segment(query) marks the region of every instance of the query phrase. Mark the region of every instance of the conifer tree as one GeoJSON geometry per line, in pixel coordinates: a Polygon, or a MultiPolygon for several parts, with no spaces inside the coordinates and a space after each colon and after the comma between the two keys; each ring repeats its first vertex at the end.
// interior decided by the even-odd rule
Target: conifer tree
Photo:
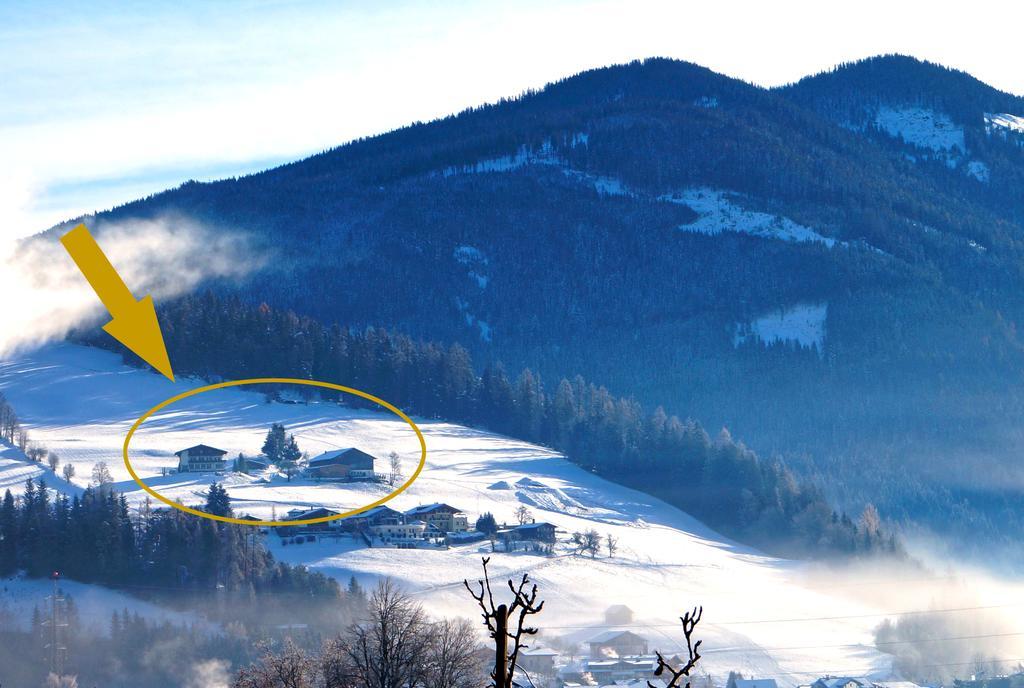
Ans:
{"type": "Polygon", "coordinates": [[[281,424],[277,423],[273,423],[267,434],[265,441],[261,450],[264,456],[273,464],[280,464],[283,457],[286,445],[286,428],[281,424]]]}
{"type": "Polygon", "coordinates": [[[232,510],[230,504],[231,499],[224,487],[215,481],[208,490],[204,510],[209,513],[221,516],[232,516],[232,510]]]}

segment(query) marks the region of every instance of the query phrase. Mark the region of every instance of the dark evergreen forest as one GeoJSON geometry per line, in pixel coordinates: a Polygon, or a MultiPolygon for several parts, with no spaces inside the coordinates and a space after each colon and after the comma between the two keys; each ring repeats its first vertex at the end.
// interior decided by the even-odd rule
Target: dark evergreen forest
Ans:
{"type": "Polygon", "coordinates": [[[57,571],[65,578],[116,587],[186,608],[192,594],[203,601],[203,610],[213,618],[237,620],[251,618],[240,607],[248,607],[260,597],[260,611],[251,615],[270,624],[278,615],[293,621],[297,600],[340,600],[342,594],[335,580],[302,567],[276,562],[250,527],[216,522],[167,508],[130,511],[125,497],[106,484],[87,488],[81,497],[53,496],[44,483],[29,479],[24,494],[16,500],[8,489],[0,503],[0,577],[22,570],[30,577],[46,577],[57,571]],[[217,593],[214,604],[210,604],[208,595],[217,593]]]}
{"type": "MultiPolygon", "coordinates": [[[[577,464],[607,478],[664,499],[726,533],[782,553],[804,555],[903,553],[895,538],[873,527],[868,528],[833,510],[819,490],[797,479],[778,458],[763,459],[722,430],[713,439],[696,420],[668,415],[661,407],[647,413],[635,399],[620,397],[578,376],[547,385],[530,368],[511,373],[498,363],[478,370],[465,347],[418,340],[380,328],[357,330],[330,326],[264,305],[251,308],[238,299],[222,299],[210,292],[171,303],[160,312],[165,340],[177,374],[193,374],[212,380],[278,376],[314,379],[364,389],[414,414],[477,426],[558,449],[577,464]]],[[[363,401],[350,395],[343,403],[359,407],[363,401]]],[[[109,345],[105,338],[95,337],[89,341],[109,345]]]]}

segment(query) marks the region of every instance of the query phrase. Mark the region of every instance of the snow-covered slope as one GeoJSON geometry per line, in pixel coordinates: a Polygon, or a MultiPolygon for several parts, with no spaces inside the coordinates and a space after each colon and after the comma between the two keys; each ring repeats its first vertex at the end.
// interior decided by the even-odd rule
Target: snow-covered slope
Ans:
{"type": "Polygon", "coordinates": [[[986,113],[984,117],[985,123],[988,128],[995,128],[1007,130],[1019,133],[1024,133],[1024,117],[1016,115],[1005,113],[994,114],[986,113]]]}
{"type": "Polygon", "coordinates": [[[938,152],[953,152],[957,150],[961,153],[966,151],[963,128],[955,124],[948,115],[928,109],[913,107],[895,107],[883,106],[878,109],[875,119],[875,124],[879,129],[896,138],[901,138],[906,142],[913,145],[938,152]]]}
{"type": "MultiPolygon", "coordinates": [[[[58,586],[59,593],[73,601],[79,621],[94,633],[109,634],[112,614],[127,611],[153,621],[164,622],[182,626],[191,625],[207,626],[207,622],[194,613],[174,611],[150,603],[120,591],[70,580],[61,580],[58,586]]],[[[23,630],[29,630],[33,607],[40,607],[45,616],[46,610],[46,597],[52,594],[52,582],[47,579],[29,579],[19,576],[0,578],[0,622],[5,619],[23,630]]]]}
{"type": "MultiPolygon", "coordinates": [[[[846,594],[844,587],[812,586],[807,565],[770,557],[724,538],[686,514],[655,499],[598,478],[574,466],[549,449],[443,422],[419,421],[428,446],[428,462],[420,480],[390,504],[401,509],[441,500],[476,515],[489,510],[501,521],[511,521],[516,508],[526,503],[537,519],[557,525],[561,541],[552,557],[526,553],[492,554],[492,573],[499,578],[530,571],[547,602],[541,620],[545,635],[585,640],[604,628],[603,612],[611,604],[626,604],[636,612],[633,628],[661,650],[676,650],[681,639],[677,617],[687,608],[704,605],[705,669],[719,675],[734,669],[791,685],[830,671],[847,674],[888,673],[888,659],[870,648],[871,628],[878,622],[880,609],[846,594]],[[619,551],[612,559],[604,552],[595,559],[574,556],[564,541],[570,532],[594,528],[619,540],[619,551]]],[[[201,383],[181,377],[175,385],[157,375],[124,367],[113,354],[62,344],[0,363],[0,389],[13,403],[34,438],[77,466],[73,489],[85,486],[94,461],[107,460],[118,484],[135,501],[143,497],[119,461],[123,436],[134,418],[162,399],[201,383]]],[[[235,389],[194,396],[192,404],[169,408],[141,431],[133,445],[139,472],[160,489],[194,504],[212,476],[160,476],[161,468],[175,463],[168,452],[201,441],[231,450],[255,453],[270,421],[283,421],[310,453],[353,444],[379,455],[394,448],[411,471],[418,443],[406,425],[390,415],[350,410],[334,404],[267,404],[260,394],[235,389]]],[[[346,581],[353,574],[367,583],[384,574],[400,581],[434,613],[474,617],[476,612],[462,585],[463,578],[476,579],[489,545],[477,543],[440,550],[368,549],[351,540],[281,547],[273,535],[267,541],[281,560],[304,563],[346,581]]],[[[237,507],[264,516],[289,504],[355,506],[382,494],[384,487],[287,484],[279,479],[265,485],[244,477],[227,479],[237,507]]],[[[13,456],[0,463],[0,487],[14,487],[35,470],[13,456]]]]}
{"type": "Polygon", "coordinates": [[[699,218],[688,224],[680,226],[679,230],[711,235],[716,235],[725,232],[737,232],[765,238],[771,238],[792,242],[820,242],[831,248],[836,240],[821,235],[813,229],[799,224],[788,218],[742,208],[731,200],[729,192],[708,188],[691,188],[678,193],[662,196],[660,200],[687,205],[698,214],[699,218]]]}

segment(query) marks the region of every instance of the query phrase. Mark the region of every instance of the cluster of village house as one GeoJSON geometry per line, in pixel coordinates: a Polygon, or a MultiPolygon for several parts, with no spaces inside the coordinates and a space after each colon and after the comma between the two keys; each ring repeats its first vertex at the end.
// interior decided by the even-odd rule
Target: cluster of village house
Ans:
{"type": "MultiPolygon", "coordinates": [[[[375,471],[375,457],[357,448],[345,448],[325,452],[311,459],[301,467],[302,473],[305,477],[317,480],[348,481],[370,481],[378,479],[378,475],[375,471]]],[[[227,451],[203,444],[199,444],[174,453],[179,458],[177,473],[196,472],[224,472],[228,469],[227,451]]],[[[269,468],[269,462],[262,457],[246,457],[244,461],[248,470],[269,468]]]]}
{"type": "MultiPolygon", "coordinates": [[[[435,503],[415,507],[403,512],[381,505],[351,517],[315,524],[276,528],[277,533],[285,543],[313,542],[325,537],[337,537],[344,534],[362,538],[367,545],[403,548],[443,547],[453,542],[469,542],[484,538],[485,534],[472,530],[467,512],[445,503],[435,503]]],[[[658,663],[644,636],[629,630],[607,630],[587,640],[588,653],[577,658],[540,645],[522,650],[518,665],[531,675],[534,684],[572,688],[576,686],[613,686],[617,688],[646,688],[658,663]]],[[[377,480],[374,456],[355,448],[328,451],[310,460],[302,469],[304,476],[315,480],[358,481],[377,480]]],[[[532,523],[500,527],[494,537],[506,548],[550,547],[556,541],[556,528],[551,523],[532,523]]],[[[227,468],[226,451],[200,444],[175,453],[179,460],[178,472],[224,472],[227,468]]],[[[861,678],[825,676],[802,688],[919,688],[916,684],[901,681],[879,682],[861,678]]],[[[633,612],[624,605],[614,605],[605,612],[605,626],[633,625],[633,612]]],[[[282,521],[299,521],[335,515],[340,512],[322,508],[290,510],[282,521]]],[[[727,688],[778,688],[773,678],[751,678],[734,680],[727,688]]],[[[268,468],[267,463],[260,459],[245,459],[249,468],[268,468]]],[[[481,650],[481,661],[490,661],[493,650],[481,650]]],[[[685,662],[680,657],[668,657],[668,661],[677,667],[685,662]]]]}
{"type": "MultiPolygon", "coordinates": [[[[416,548],[441,548],[458,543],[466,543],[485,539],[489,535],[477,531],[471,526],[467,512],[443,502],[416,506],[403,512],[383,504],[366,511],[346,518],[319,523],[275,528],[277,533],[285,543],[299,544],[347,534],[360,538],[370,547],[416,548]]],[[[521,549],[544,549],[554,544],[557,530],[553,524],[542,522],[533,522],[509,526],[500,526],[494,536],[506,551],[521,549]]],[[[295,509],[288,512],[282,521],[315,519],[340,513],[320,506],[309,510],[295,509]]]]}
{"type": "MultiPolygon", "coordinates": [[[[586,651],[575,657],[540,645],[523,650],[520,655],[518,665],[528,673],[533,684],[537,686],[572,688],[579,686],[613,686],[617,688],[647,688],[649,679],[657,686],[665,683],[652,675],[657,665],[657,657],[651,650],[645,637],[630,630],[606,630],[586,641],[586,651]]],[[[824,676],[801,688],[920,688],[916,684],[904,681],[875,681],[864,678],[824,676]]],[[[614,605],[605,612],[605,623],[609,626],[633,625],[633,612],[624,605],[614,605]]],[[[775,678],[738,678],[730,681],[726,688],[778,688],[775,678]]],[[[666,660],[674,666],[682,666],[686,661],[679,657],[666,656],[666,660]]],[[[485,661],[494,651],[490,649],[486,657],[482,651],[481,659],[485,661]]]]}
{"type": "MultiPolygon", "coordinates": [[[[475,531],[465,511],[445,503],[434,503],[414,507],[403,512],[383,504],[351,517],[318,523],[279,527],[274,530],[285,544],[298,544],[347,535],[361,538],[367,545],[400,548],[442,548],[454,543],[482,540],[489,535],[475,531]]],[[[303,476],[317,480],[351,482],[376,480],[375,457],[356,448],[329,451],[311,459],[302,468],[303,476]]],[[[550,523],[533,522],[509,526],[500,526],[493,536],[507,550],[549,548],[556,541],[556,527],[550,523]]],[[[222,472],[227,470],[226,451],[201,444],[176,452],[179,461],[178,472],[222,472]]],[[[337,515],[341,512],[322,507],[308,509],[292,509],[281,521],[303,521],[337,515]]],[[[250,468],[268,468],[265,461],[246,458],[246,465],[250,468]]]]}

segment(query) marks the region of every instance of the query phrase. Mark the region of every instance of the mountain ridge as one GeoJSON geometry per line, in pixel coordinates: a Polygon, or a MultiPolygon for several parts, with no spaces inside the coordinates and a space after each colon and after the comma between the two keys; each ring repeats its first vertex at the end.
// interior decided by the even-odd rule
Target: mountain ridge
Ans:
{"type": "MultiPolygon", "coordinates": [[[[968,498],[970,514],[952,527],[961,540],[977,525],[999,543],[1024,528],[1012,514],[1012,498],[977,489],[978,475],[1011,483],[1021,478],[1009,458],[1023,442],[1024,399],[1014,387],[1024,370],[1024,345],[1016,331],[1024,316],[1021,194],[1024,154],[1012,129],[964,128],[962,155],[952,114],[906,112],[895,100],[872,127],[848,127],[809,91],[838,88],[850,69],[778,89],[762,89],[691,64],[655,59],[585,72],[519,97],[355,142],[249,177],[206,184],[192,183],[99,215],[100,224],[179,213],[214,226],[242,227],[261,247],[273,247],[280,266],[255,273],[246,285],[212,284],[215,289],[331,322],[396,327],[418,337],[462,343],[484,359],[531,367],[549,380],[579,372],[646,403],[727,426],[764,453],[780,452],[852,509],[881,493],[885,512],[909,523],[940,524],[951,504],[968,498]],[[917,485],[890,485],[889,470],[901,460],[921,479],[917,485]],[[938,450],[948,457],[937,467],[930,457],[938,450]]],[[[863,69],[964,79],[957,73],[903,58],[884,58],[863,69]]],[[[874,103],[863,85],[852,79],[861,103],[874,103]]]]}

